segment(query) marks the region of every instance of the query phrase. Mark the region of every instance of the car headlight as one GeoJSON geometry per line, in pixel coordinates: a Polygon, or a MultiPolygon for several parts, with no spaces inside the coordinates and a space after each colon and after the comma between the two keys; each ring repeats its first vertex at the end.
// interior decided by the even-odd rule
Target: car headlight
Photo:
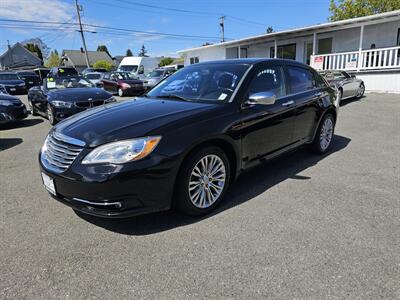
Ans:
{"type": "Polygon", "coordinates": [[[83,159],[82,164],[87,164],[110,163],[120,164],[128,162],[133,161],[139,160],[149,155],[155,148],[158,144],[161,139],[161,136],[153,136],[151,137],[147,137],[121,141],[109,143],[98,147],[93,150],[83,159]]]}
{"type": "Polygon", "coordinates": [[[11,101],[7,100],[0,100],[0,105],[5,106],[12,106],[13,104],[11,101]]]}
{"type": "Polygon", "coordinates": [[[21,83],[19,84],[17,85],[21,87],[25,86],[25,83],[21,83]]]}
{"type": "Polygon", "coordinates": [[[51,101],[51,104],[56,107],[61,108],[71,108],[73,104],[72,102],[58,101],[51,101]]]}
{"type": "Polygon", "coordinates": [[[105,100],[104,99],[104,103],[109,103],[116,102],[117,101],[115,97],[111,97],[109,98],[105,100]]]}

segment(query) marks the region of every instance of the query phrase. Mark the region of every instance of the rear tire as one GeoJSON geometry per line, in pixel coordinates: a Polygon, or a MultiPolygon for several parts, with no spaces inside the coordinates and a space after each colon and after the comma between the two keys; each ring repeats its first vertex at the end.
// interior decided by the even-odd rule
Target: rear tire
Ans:
{"type": "Polygon", "coordinates": [[[118,95],[121,97],[125,96],[124,95],[124,91],[120,88],[118,88],[118,95]]]}
{"type": "Polygon", "coordinates": [[[330,150],[334,137],[335,120],[332,114],[328,113],[322,118],[322,119],[320,123],[311,146],[313,151],[318,154],[324,154],[330,150]]]}
{"type": "Polygon", "coordinates": [[[342,99],[343,95],[343,91],[342,88],[339,88],[337,94],[337,101],[340,106],[340,103],[342,99]]]}
{"type": "Polygon", "coordinates": [[[207,146],[190,155],[186,161],[184,162],[178,175],[175,190],[174,206],[180,211],[185,214],[196,216],[204,215],[215,209],[221,201],[229,186],[230,178],[230,165],[229,160],[223,150],[215,146],[207,146]]]}

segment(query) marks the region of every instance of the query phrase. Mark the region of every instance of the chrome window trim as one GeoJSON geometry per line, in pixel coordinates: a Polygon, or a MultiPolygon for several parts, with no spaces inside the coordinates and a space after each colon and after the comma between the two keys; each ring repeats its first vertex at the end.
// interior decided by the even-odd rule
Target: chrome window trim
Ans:
{"type": "Polygon", "coordinates": [[[120,202],[94,202],[78,198],[72,198],[72,200],[87,204],[91,205],[104,206],[117,206],[115,207],[120,208],[122,207],[122,203],[120,202]]]}

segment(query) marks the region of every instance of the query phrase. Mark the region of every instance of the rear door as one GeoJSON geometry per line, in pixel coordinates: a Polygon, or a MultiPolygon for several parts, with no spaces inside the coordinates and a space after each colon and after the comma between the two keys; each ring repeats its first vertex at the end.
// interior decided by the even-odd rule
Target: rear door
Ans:
{"type": "Polygon", "coordinates": [[[270,63],[266,63],[259,66],[250,74],[251,78],[249,86],[244,98],[243,103],[247,100],[250,95],[261,92],[272,92],[276,95],[277,99],[273,105],[260,105],[262,104],[249,105],[243,104],[241,113],[242,115],[242,149],[244,158],[250,162],[263,157],[271,155],[276,152],[283,149],[292,143],[294,115],[294,101],[288,99],[284,69],[279,65],[270,63]]]}
{"type": "Polygon", "coordinates": [[[318,120],[318,113],[319,101],[327,94],[325,90],[317,84],[315,76],[318,76],[312,70],[301,66],[287,64],[287,75],[291,97],[294,102],[295,100],[295,117],[293,137],[293,142],[299,142],[303,140],[308,140],[313,136],[315,125],[318,120]]]}

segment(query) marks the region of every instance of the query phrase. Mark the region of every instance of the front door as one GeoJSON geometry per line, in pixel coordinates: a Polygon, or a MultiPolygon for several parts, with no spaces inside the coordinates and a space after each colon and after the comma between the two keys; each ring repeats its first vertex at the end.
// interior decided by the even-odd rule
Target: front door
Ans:
{"type": "Polygon", "coordinates": [[[287,98],[286,83],[283,67],[279,66],[275,66],[270,63],[266,63],[254,70],[250,76],[252,76],[248,90],[245,94],[245,99],[242,100],[244,104],[250,95],[261,92],[271,92],[275,94],[277,99],[273,105],[260,105],[262,104],[249,105],[243,104],[241,113],[242,115],[242,152],[245,163],[250,164],[256,160],[270,155],[284,148],[292,143],[294,113],[293,110],[295,103],[287,98]]]}

